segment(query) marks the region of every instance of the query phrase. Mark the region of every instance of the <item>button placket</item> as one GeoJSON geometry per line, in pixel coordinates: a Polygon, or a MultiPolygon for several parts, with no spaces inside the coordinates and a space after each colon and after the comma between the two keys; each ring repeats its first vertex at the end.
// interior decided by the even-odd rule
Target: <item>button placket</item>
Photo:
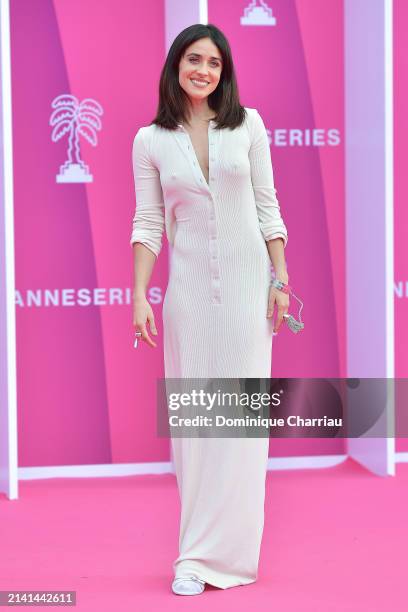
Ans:
{"type": "Polygon", "coordinates": [[[221,304],[221,287],[220,270],[218,248],[218,244],[217,225],[216,221],[214,201],[213,197],[208,197],[208,220],[209,242],[209,254],[210,258],[209,263],[210,272],[211,302],[214,304],[221,304]]]}
{"type": "Polygon", "coordinates": [[[179,130],[183,132],[186,137],[186,151],[192,167],[193,172],[198,180],[199,184],[206,187],[208,194],[208,230],[210,280],[210,293],[211,303],[217,305],[221,304],[222,300],[221,291],[221,280],[218,247],[218,238],[214,199],[211,189],[214,182],[213,169],[213,164],[216,158],[216,139],[219,138],[219,133],[215,134],[212,128],[214,123],[210,120],[208,131],[209,161],[209,185],[206,181],[198,161],[190,136],[183,126],[179,124],[179,130]]]}
{"type": "Polygon", "coordinates": [[[219,258],[218,247],[218,237],[214,197],[211,191],[211,187],[214,181],[214,169],[213,162],[215,162],[216,154],[216,149],[215,140],[219,133],[215,134],[212,130],[209,137],[209,180],[211,196],[209,198],[209,216],[208,220],[209,236],[210,267],[211,281],[211,303],[217,305],[221,304],[221,284],[219,258]]]}

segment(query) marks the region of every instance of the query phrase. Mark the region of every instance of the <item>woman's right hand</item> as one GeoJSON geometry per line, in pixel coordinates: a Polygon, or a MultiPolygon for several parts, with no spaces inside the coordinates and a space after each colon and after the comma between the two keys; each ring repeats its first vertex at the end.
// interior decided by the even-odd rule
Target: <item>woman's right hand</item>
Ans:
{"type": "Polygon", "coordinates": [[[150,337],[147,330],[147,322],[149,322],[150,329],[152,334],[157,335],[157,330],[155,324],[154,316],[152,308],[145,295],[141,295],[139,296],[135,296],[133,300],[133,326],[135,327],[135,331],[139,331],[143,334],[137,338],[144,341],[152,347],[156,347],[157,345],[150,337]]]}

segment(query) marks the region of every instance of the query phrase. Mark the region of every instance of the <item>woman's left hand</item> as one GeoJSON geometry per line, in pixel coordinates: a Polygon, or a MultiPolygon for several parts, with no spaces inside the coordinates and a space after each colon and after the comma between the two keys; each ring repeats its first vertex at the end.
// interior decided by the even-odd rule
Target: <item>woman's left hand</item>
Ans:
{"type": "Polygon", "coordinates": [[[272,318],[274,310],[275,302],[278,308],[276,323],[273,331],[277,333],[283,320],[283,315],[288,312],[289,306],[289,295],[280,290],[275,287],[271,286],[269,290],[269,294],[267,314],[267,318],[272,318]]]}

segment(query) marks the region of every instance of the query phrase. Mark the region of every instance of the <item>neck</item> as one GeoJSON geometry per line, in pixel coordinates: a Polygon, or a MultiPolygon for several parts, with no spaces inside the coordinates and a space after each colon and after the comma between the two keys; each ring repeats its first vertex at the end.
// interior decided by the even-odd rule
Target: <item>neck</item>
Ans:
{"type": "Polygon", "coordinates": [[[213,110],[208,106],[207,98],[199,100],[190,99],[190,111],[189,122],[207,122],[214,118],[215,114],[213,110]]]}

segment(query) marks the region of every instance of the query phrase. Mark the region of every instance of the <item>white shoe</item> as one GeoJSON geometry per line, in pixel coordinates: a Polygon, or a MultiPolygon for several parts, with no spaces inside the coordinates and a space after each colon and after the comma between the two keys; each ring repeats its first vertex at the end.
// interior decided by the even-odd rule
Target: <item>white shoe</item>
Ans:
{"type": "Polygon", "coordinates": [[[172,589],[173,593],[180,595],[194,595],[201,594],[204,590],[206,582],[193,576],[190,577],[183,577],[175,578],[172,584],[172,589]]]}

